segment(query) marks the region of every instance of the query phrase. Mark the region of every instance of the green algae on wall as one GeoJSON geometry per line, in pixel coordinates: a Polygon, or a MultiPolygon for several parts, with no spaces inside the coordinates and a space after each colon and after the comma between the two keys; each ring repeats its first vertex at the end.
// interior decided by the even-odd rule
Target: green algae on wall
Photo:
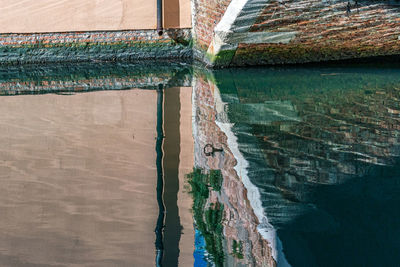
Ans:
{"type": "Polygon", "coordinates": [[[57,44],[49,46],[44,46],[28,45],[20,47],[12,47],[0,48],[0,64],[15,64],[32,63],[55,62],[77,62],[98,60],[103,61],[131,61],[145,59],[155,59],[159,58],[166,59],[191,59],[191,51],[190,47],[185,47],[174,42],[156,43],[151,43],[133,42],[131,43],[95,44],[69,44],[63,45],[57,44]]]}
{"type": "Polygon", "coordinates": [[[234,256],[239,259],[243,259],[243,242],[241,241],[237,241],[234,239],[232,243],[232,252],[233,256],[234,256]]]}
{"type": "Polygon", "coordinates": [[[234,58],[236,51],[237,50],[221,50],[220,52],[215,55],[209,54],[211,53],[206,53],[206,58],[208,62],[208,64],[214,67],[216,67],[229,66],[231,63],[233,58],[234,58]]]}
{"type": "Polygon", "coordinates": [[[238,49],[232,61],[232,65],[238,66],[255,65],[259,65],[292,64],[318,62],[368,58],[373,57],[395,55],[399,54],[400,48],[392,46],[378,47],[367,45],[362,45],[350,47],[321,45],[286,44],[267,44],[251,45],[241,44],[238,49]]]}
{"type": "Polygon", "coordinates": [[[131,61],[153,59],[177,59],[185,61],[192,59],[192,50],[190,29],[167,29],[163,36],[158,36],[156,31],[150,30],[125,31],[109,32],[81,32],[59,33],[12,34],[0,34],[0,64],[15,64],[53,62],[72,62],[95,61],[131,61]]]}

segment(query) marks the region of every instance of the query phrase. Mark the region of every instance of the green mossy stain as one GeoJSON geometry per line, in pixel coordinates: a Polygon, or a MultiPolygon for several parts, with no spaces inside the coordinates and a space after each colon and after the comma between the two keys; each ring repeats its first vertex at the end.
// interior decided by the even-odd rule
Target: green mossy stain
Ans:
{"type": "Polygon", "coordinates": [[[220,66],[229,66],[232,61],[233,57],[234,58],[236,51],[237,50],[223,50],[221,51],[215,55],[208,53],[207,52],[205,56],[211,66],[219,67],[220,66]]]}
{"type": "Polygon", "coordinates": [[[239,259],[243,259],[243,243],[244,242],[240,241],[233,240],[232,245],[232,255],[235,257],[239,259]]]}
{"type": "Polygon", "coordinates": [[[17,65],[27,63],[62,62],[79,62],[95,60],[106,61],[125,61],[162,58],[160,59],[183,58],[191,58],[191,48],[177,43],[172,40],[159,40],[161,41],[140,42],[136,41],[132,42],[94,43],[85,42],[79,43],[44,44],[40,42],[33,44],[14,46],[0,46],[0,65],[17,65]]]}
{"type": "Polygon", "coordinates": [[[106,43],[74,42],[58,43],[50,44],[46,44],[42,42],[38,42],[33,44],[13,45],[7,46],[0,46],[0,52],[10,51],[15,50],[21,50],[25,51],[33,49],[42,49],[63,48],[67,50],[83,50],[99,48],[100,49],[107,49],[118,50],[126,48],[135,48],[144,49],[177,46],[185,46],[182,44],[178,43],[173,40],[165,40],[163,41],[150,41],[146,42],[138,41],[132,41],[128,42],[122,41],[118,42],[106,43]]]}
{"type": "Polygon", "coordinates": [[[222,267],[225,259],[223,247],[223,228],[222,224],[223,214],[223,206],[220,202],[213,203],[208,207],[206,207],[207,201],[211,190],[218,191],[221,189],[222,181],[222,176],[219,170],[211,171],[208,175],[198,168],[194,168],[192,173],[188,174],[189,183],[191,186],[191,194],[193,198],[193,205],[192,207],[195,224],[198,229],[202,234],[205,240],[207,252],[210,254],[210,258],[217,267],[222,267]]]}
{"type": "Polygon", "coordinates": [[[341,60],[357,58],[380,56],[396,54],[400,54],[400,51],[392,51],[388,48],[376,47],[366,45],[345,47],[337,43],[333,43],[329,45],[314,45],[292,44],[288,45],[282,44],[275,44],[251,46],[244,46],[239,48],[232,61],[232,65],[238,65],[242,66],[264,64],[291,64],[326,61],[341,60]]]}
{"type": "Polygon", "coordinates": [[[210,170],[210,172],[208,176],[209,181],[210,185],[215,191],[220,192],[222,184],[222,182],[223,178],[220,170],[210,170]]]}

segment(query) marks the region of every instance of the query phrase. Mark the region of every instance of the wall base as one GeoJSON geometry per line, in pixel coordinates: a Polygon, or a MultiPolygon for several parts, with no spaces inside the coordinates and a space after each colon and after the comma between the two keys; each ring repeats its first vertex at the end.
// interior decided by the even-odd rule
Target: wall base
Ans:
{"type": "Polygon", "coordinates": [[[78,32],[56,33],[14,34],[0,34],[0,64],[17,64],[54,62],[76,62],[99,61],[130,61],[154,59],[159,59],[188,60],[192,58],[191,35],[191,29],[167,29],[162,36],[158,36],[157,30],[114,31],[102,32],[78,32]]]}

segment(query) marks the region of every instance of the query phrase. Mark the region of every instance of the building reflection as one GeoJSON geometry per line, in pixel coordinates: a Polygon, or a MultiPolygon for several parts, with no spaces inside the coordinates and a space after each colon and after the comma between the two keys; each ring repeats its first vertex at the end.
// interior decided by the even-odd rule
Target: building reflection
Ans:
{"type": "MultiPolygon", "coordinates": [[[[330,266],[346,264],[372,266],[380,263],[372,256],[361,256],[372,250],[378,250],[379,255],[392,256],[398,247],[390,234],[399,232],[391,226],[400,218],[398,211],[400,201],[393,193],[399,189],[396,177],[399,152],[399,71],[395,68],[382,69],[361,67],[343,68],[307,68],[222,70],[206,73],[200,70],[196,73],[195,81],[196,133],[196,164],[207,170],[219,169],[223,176],[222,191],[215,197],[211,197],[210,201],[220,201],[225,205],[224,230],[226,241],[225,261],[232,265],[249,265],[274,264],[274,260],[280,265],[287,261],[295,266],[330,266]],[[231,153],[237,146],[247,165],[246,172],[251,182],[258,189],[263,209],[268,219],[265,229],[268,233],[270,222],[278,232],[277,238],[260,246],[258,241],[263,239],[258,233],[265,223],[261,221],[254,206],[244,204],[252,202],[239,167],[241,159],[231,153]],[[371,233],[377,222],[368,217],[372,214],[379,214],[384,217],[386,230],[380,230],[382,236],[359,234],[356,229],[371,233]],[[224,147],[224,152],[209,158],[202,154],[202,147],[208,143],[224,147]],[[354,243],[353,247],[346,245],[342,246],[354,257],[346,257],[340,243],[354,243]],[[240,257],[235,257],[239,243],[246,248],[240,257]],[[279,237],[283,243],[283,251],[279,251],[279,237]],[[237,144],[229,144],[229,138],[234,139],[237,144]],[[382,215],[382,205],[388,212],[382,215]],[[344,211],[343,205],[347,205],[350,210],[344,211]],[[351,216],[352,212],[359,212],[358,216],[351,216]]],[[[393,260],[383,260],[389,266],[393,266],[393,260]]]]}
{"type": "Polygon", "coordinates": [[[166,210],[162,232],[164,255],[161,261],[164,266],[193,266],[194,234],[191,210],[191,198],[185,190],[185,176],[193,168],[193,148],[191,112],[191,91],[188,69],[177,66],[166,66],[148,67],[126,64],[97,65],[84,64],[80,65],[58,65],[11,67],[0,70],[0,90],[3,114],[0,129],[2,140],[0,148],[0,189],[1,193],[0,206],[5,219],[0,223],[0,232],[5,233],[0,240],[0,263],[5,266],[46,266],[83,264],[89,266],[154,266],[156,236],[154,231],[159,213],[157,203],[156,132],[157,118],[157,89],[160,84],[164,87],[164,98],[161,102],[165,137],[161,148],[164,184],[162,196],[166,210]]]}
{"type": "Polygon", "coordinates": [[[84,66],[11,67],[0,72],[0,93],[2,97],[2,123],[0,131],[3,140],[0,152],[2,173],[0,207],[9,216],[0,226],[0,231],[6,234],[0,239],[1,261],[14,266],[24,262],[44,265],[49,262],[49,254],[38,250],[36,244],[46,248],[51,243],[53,257],[69,264],[76,261],[97,259],[96,266],[107,266],[111,263],[124,264],[154,265],[156,236],[154,232],[159,214],[156,191],[157,88],[162,85],[162,130],[161,159],[163,188],[160,192],[163,206],[161,234],[163,256],[159,262],[164,266],[192,266],[195,233],[199,245],[195,254],[206,265],[208,260],[217,266],[281,266],[288,262],[293,266],[391,266],[398,259],[399,189],[399,96],[400,72],[397,67],[376,68],[366,67],[335,68],[331,67],[241,69],[212,71],[176,65],[168,66],[105,65],[100,64],[91,69],[84,66]],[[24,258],[16,258],[14,251],[24,251],[24,258]],[[37,217],[24,209],[40,211],[37,217]],[[23,210],[18,218],[12,210],[23,210]],[[29,240],[11,248],[19,240],[29,240]],[[9,178],[18,176],[21,180],[15,181],[9,178]],[[27,196],[32,203],[22,201],[27,196]],[[31,94],[46,94],[37,97],[31,94]]]}

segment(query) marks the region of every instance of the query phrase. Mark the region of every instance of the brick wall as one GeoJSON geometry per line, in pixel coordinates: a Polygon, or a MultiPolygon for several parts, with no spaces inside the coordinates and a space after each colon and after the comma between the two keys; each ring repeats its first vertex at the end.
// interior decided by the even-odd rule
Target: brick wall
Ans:
{"type": "Polygon", "coordinates": [[[194,6],[194,26],[193,24],[196,46],[196,48],[206,52],[213,37],[213,31],[215,27],[220,21],[226,10],[231,1],[232,0],[194,0],[193,4],[194,6]]]}
{"type": "Polygon", "coordinates": [[[232,65],[298,63],[348,59],[377,56],[398,55],[400,51],[400,6],[391,5],[386,1],[359,1],[358,5],[351,1],[350,12],[347,12],[347,1],[291,0],[269,1],[249,32],[295,32],[295,38],[286,44],[279,43],[275,44],[270,43],[262,44],[240,44],[232,65]]]}

